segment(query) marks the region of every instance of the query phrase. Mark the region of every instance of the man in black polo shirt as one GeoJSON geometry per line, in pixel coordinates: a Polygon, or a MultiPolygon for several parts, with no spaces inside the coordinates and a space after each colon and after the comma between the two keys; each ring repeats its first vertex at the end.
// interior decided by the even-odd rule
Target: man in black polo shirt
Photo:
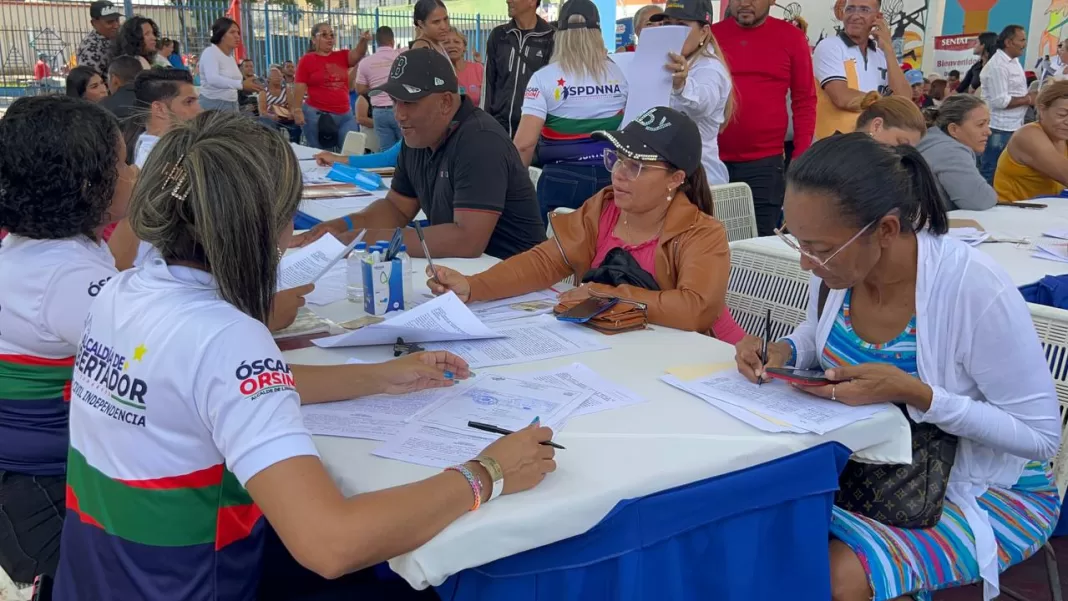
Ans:
{"type": "MultiPolygon", "coordinates": [[[[388,80],[370,93],[388,93],[394,100],[394,113],[404,138],[390,192],[363,211],[317,225],[306,234],[295,237],[292,246],[305,245],[329,231],[347,244],[362,227],[369,230],[365,240],[390,239],[395,228],[406,226],[422,209],[432,225],[423,230],[431,257],[477,257],[485,253],[502,260],[527,250],[546,239],[533,186],[511,139],[496,120],[458,94],[457,78],[447,58],[433,50],[425,48],[406,51],[394,60],[388,80]]],[[[422,256],[422,250],[414,230],[404,231],[404,242],[412,256],[422,256]]]]}

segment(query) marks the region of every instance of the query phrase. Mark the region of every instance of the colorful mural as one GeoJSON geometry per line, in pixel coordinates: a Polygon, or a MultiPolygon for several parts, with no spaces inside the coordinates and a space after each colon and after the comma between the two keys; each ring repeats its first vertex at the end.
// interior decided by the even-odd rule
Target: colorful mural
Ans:
{"type": "MultiPolygon", "coordinates": [[[[899,59],[915,65],[922,65],[923,46],[927,27],[929,0],[882,0],[882,10],[888,20],[899,59]]],[[[787,3],[781,1],[772,12],[774,16],[785,18],[802,17],[808,24],[808,33],[810,44],[814,45],[827,36],[836,35],[840,30],[845,0],[800,0],[787,3]]]]}
{"type": "Polygon", "coordinates": [[[1048,17],[1045,21],[1046,25],[1042,32],[1037,51],[1038,56],[1048,55],[1052,56],[1056,54],[1058,44],[1064,33],[1063,29],[1068,22],[1068,0],[1050,0],[1043,14],[1048,17]]]}

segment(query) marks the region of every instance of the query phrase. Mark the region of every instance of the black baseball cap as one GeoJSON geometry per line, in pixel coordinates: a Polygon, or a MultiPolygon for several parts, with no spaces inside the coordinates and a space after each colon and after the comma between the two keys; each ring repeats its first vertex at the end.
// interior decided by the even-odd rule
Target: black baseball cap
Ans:
{"type": "Polygon", "coordinates": [[[450,92],[458,92],[458,81],[450,60],[437,51],[430,48],[419,48],[403,52],[393,61],[387,82],[372,89],[370,93],[385,93],[394,98],[406,102],[413,102],[435,93],[450,92]]]}
{"type": "Polygon", "coordinates": [[[650,22],[658,22],[670,18],[686,21],[694,21],[712,25],[713,8],[710,0],[669,0],[666,4],[664,12],[654,15],[650,18],[650,22]]]}
{"type": "Polygon", "coordinates": [[[618,153],[635,160],[644,161],[664,161],[683,171],[689,176],[701,165],[702,146],[701,137],[696,123],[686,115],[667,107],[659,106],[650,109],[636,118],[620,131],[597,131],[592,134],[593,138],[607,141],[615,147],[618,153]]]}
{"type": "Polygon", "coordinates": [[[595,4],[590,0],[567,0],[560,9],[558,15],[558,23],[557,30],[561,31],[571,29],[600,29],[599,17],[599,13],[595,4]],[[576,23],[569,23],[570,17],[575,15],[583,17],[584,23],[580,24],[576,23]]]}
{"type": "Polygon", "coordinates": [[[119,19],[123,13],[122,9],[118,8],[111,2],[107,0],[98,0],[90,4],[90,13],[91,19],[119,19]]]}

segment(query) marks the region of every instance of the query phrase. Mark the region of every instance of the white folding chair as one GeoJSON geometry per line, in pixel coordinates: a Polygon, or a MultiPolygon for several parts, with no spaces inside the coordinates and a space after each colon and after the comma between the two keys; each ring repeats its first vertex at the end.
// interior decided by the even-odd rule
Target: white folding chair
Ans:
{"type": "Polygon", "coordinates": [[[529,176],[536,190],[538,182],[542,173],[542,169],[535,167],[528,167],[529,176]]]}
{"type": "Polygon", "coordinates": [[[728,241],[742,240],[757,237],[758,233],[755,216],[754,202],[751,190],[746,183],[730,183],[710,186],[713,195],[714,215],[723,224],[727,231],[728,241]]]}
{"type": "Polygon", "coordinates": [[[365,137],[365,141],[364,145],[367,152],[374,153],[379,152],[381,149],[379,138],[373,129],[369,128],[361,130],[365,137]]]}
{"type": "Polygon", "coordinates": [[[772,324],[771,331],[773,340],[786,336],[805,320],[808,302],[810,275],[802,270],[796,253],[758,245],[751,242],[743,242],[731,244],[731,266],[726,297],[727,306],[733,318],[748,334],[763,337],[767,310],[771,308],[772,324]]]}
{"type": "MultiPolygon", "coordinates": [[[[1054,379],[1059,405],[1062,430],[1061,446],[1053,462],[1054,476],[1059,495],[1062,500],[1068,487],[1068,417],[1068,311],[1043,305],[1029,304],[1033,323],[1044,348],[1047,364],[1054,379]]],[[[1056,601],[1063,601],[1056,555],[1051,544],[1047,542],[1041,551],[1044,555],[1051,600],[1056,601]]],[[[1030,598],[1001,586],[1001,593],[1019,601],[1030,601],[1030,598]]]]}
{"type": "Polygon", "coordinates": [[[366,142],[366,134],[363,132],[349,132],[346,136],[342,147],[341,154],[345,156],[360,155],[365,154],[366,142]]]}

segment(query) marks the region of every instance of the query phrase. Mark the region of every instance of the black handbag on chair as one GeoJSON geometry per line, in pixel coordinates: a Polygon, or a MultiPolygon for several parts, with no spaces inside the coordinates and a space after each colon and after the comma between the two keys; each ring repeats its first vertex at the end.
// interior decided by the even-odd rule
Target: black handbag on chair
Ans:
{"type": "MultiPolygon", "coordinates": [[[[937,525],[942,515],[947,487],[958,444],[958,437],[945,432],[933,424],[917,423],[910,417],[905,406],[898,404],[910,426],[912,442],[912,463],[899,465],[867,464],[849,460],[839,477],[839,488],[835,498],[835,505],[850,512],[873,519],[885,525],[900,528],[924,529],[937,525]]],[[[821,282],[818,303],[818,317],[822,315],[829,288],[821,282]]]]}

